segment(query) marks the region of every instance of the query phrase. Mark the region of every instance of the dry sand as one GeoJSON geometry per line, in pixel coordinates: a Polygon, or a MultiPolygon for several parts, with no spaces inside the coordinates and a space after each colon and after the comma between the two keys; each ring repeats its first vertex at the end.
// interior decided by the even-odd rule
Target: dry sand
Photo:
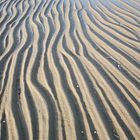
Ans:
{"type": "Polygon", "coordinates": [[[0,129],[0,139],[3,140],[89,140],[95,139],[106,140],[129,140],[140,140],[140,0],[0,0],[0,118],[1,122],[0,129]]]}

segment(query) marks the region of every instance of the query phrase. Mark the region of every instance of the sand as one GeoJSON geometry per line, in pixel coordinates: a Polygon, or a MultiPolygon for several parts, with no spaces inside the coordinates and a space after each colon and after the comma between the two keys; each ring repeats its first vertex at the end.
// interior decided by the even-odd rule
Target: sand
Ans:
{"type": "Polygon", "coordinates": [[[119,140],[129,140],[140,140],[140,0],[0,0],[0,118],[1,122],[0,127],[0,140],[92,140],[119,140]]]}

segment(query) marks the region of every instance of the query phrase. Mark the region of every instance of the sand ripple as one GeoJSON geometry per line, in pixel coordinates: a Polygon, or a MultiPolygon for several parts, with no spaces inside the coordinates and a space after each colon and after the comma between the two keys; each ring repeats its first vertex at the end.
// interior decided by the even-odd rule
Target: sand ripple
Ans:
{"type": "Polygon", "coordinates": [[[105,140],[111,139],[112,140],[118,139],[127,140],[140,139],[140,0],[0,0],[0,118],[1,122],[0,129],[0,139],[3,140],[86,140],[98,139],[105,140]]]}

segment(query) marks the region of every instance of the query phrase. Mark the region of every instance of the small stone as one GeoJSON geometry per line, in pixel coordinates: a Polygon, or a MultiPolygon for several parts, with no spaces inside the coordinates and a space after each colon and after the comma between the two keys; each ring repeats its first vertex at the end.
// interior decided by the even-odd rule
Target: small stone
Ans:
{"type": "Polygon", "coordinates": [[[6,121],[4,120],[1,122],[6,123],[6,121]]]}
{"type": "Polygon", "coordinates": [[[81,131],[82,134],[85,132],[81,131]]]}
{"type": "Polygon", "coordinates": [[[76,85],[77,89],[79,86],[80,85],[76,85]]]}

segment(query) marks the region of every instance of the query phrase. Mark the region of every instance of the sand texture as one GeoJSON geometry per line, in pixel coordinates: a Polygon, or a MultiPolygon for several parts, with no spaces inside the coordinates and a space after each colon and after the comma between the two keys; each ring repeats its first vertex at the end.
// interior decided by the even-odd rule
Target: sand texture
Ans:
{"type": "Polygon", "coordinates": [[[140,0],[0,0],[0,122],[0,140],[93,140],[140,140],[140,0]]]}

